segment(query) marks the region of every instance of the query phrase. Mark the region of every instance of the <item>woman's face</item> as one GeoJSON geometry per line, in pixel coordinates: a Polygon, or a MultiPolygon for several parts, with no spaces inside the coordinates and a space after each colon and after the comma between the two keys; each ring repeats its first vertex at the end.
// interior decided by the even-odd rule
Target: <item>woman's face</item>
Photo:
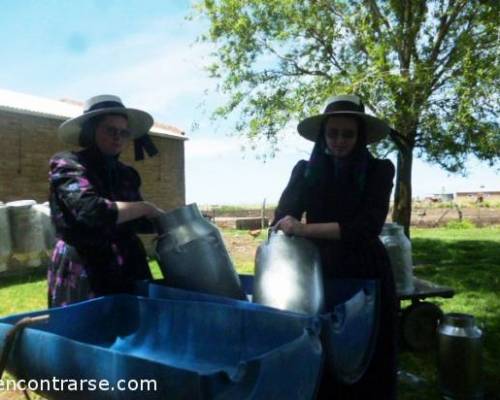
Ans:
{"type": "Polygon", "coordinates": [[[100,121],[96,127],[95,138],[96,145],[103,154],[115,156],[121,153],[128,143],[131,135],[130,131],[128,129],[128,122],[125,117],[118,115],[108,115],[101,121],[100,121]]]}
{"type": "Polygon", "coordinates": [[[353,118],[341,116],[333,116],[328,119],[325,128],[325,138],[327,146],[333,156],[341,158],[348,156],[353,150],[356,144],[358,137],[358,122],[353,118]]]}

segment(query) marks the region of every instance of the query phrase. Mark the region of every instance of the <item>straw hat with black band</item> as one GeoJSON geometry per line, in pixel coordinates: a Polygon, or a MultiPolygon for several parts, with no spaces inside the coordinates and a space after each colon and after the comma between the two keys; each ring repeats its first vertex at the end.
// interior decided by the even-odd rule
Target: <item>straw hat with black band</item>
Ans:
{"type": "Polygon", "coordinates": [[[331,116],[351,116],[363,120],[366,133],[367,144],[376,142],[388,135],[391,129],[389,125],[384,121],[371,115],[365,113],[364,105],[359,97],[354,95],[343,95],[339,96],[334,96],[329,99],[323,113],[310,117],[306,118],[300,122],[297,129],[300,135],[309,140],[315,142],[320,132],[323,121],[331,116]]]}
{"type": "Polygon", "coordinates": [[[58,138],[65,143],[76,146],[81,146],[80,137],[83,124],[93,118],[101,115],[112,114],[124,115],[128,121],[128,128],[131,133],[131,137],[134,141],[135,160],[140,160],[144,159],[144,149],[150,157],[158,154],[158,151],[148,135],[148,133],[153,124],[153,117],[148,113],[141,110],[125,107],[119,96],[109,95],[101,95],[92,97],[85,102],[82,115],[68,120],[62,123],[58,129],[58,138]]]}

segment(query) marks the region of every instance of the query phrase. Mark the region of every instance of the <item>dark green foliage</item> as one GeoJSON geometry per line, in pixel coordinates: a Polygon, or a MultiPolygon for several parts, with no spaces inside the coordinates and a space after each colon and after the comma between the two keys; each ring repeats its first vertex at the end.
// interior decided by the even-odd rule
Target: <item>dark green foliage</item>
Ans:
{"type": "Polygon", "coordinates": [[[382,155],[398,151],[398,170],[394,214],[397,221],[409,226],[411,203],[411,173],[413,153],[452,172],[463,172],[467,155],[472,154],[492,165],[500,160],[499,102],[498,89],[500,81],[498,21],[500,2],[484,1],[344,0],[203,0],[195,6],[198,13],[209,20],[211,26],[202,39],[216,44],[213,61],[209,69],[211,76],[219,80],[219,90],[230,98],[226,104],[215,111],[214,117],[238,116],[234,131],[251,138],[264,137],[278,147],[277,134],[286,127],[295,130],[295,125],[301,118],[321,111],[325,100],[333,94],[358,93],[374,113],[390,122],[399,133],[379,144],[376,150],[382,155]]]}

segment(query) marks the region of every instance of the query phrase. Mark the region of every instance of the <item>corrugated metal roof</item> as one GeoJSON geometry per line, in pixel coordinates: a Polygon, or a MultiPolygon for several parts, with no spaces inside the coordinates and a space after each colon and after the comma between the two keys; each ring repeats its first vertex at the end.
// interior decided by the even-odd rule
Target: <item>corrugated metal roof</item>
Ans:
{"type": "MultiPolygon", "coordinates": [[[[64,120],[75,117],[81,114],[83,110],[83,103],[75,100],[54,100],[12,91],[3,89],[0,89],[0,110],[22,114],[46,117],[64,120]]],[[[156,136],[168,137],[173,139],[186,140],[187,138],[181,130],[170,125],[159,123],[155,123],[151,129],[150,133],[156,136]]]]}

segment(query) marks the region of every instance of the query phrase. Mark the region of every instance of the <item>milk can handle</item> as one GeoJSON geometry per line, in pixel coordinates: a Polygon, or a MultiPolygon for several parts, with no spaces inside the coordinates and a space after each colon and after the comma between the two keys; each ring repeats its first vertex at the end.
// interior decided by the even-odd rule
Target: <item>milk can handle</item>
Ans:
{"type": "Polygon", "coordinates": [[[277,230],[273,227],[271,227],[268,229],[267,236],[267,243],[271,242],[270,241],[270,237],[272,233],[276,231],[277,230]]]}

